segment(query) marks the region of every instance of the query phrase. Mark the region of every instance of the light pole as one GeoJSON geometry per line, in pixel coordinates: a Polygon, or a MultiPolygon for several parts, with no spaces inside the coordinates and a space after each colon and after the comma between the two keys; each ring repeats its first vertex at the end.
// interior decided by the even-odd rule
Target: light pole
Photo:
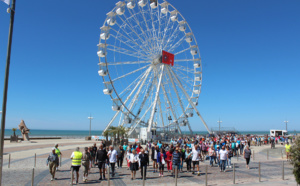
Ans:
{"type": "Polygon", "coordinates": [[[284,121],[284,122],[286,125],[286,132],[287,130],[287,123],[290,121],[284,121]]]}
{"type": "Polygon", "coordinates": [[[217,120],[218,124],[219,122],[219,134],[220,132],[220,125],[222,122],[221,120],[220,122],[220,117],[218,122],[217,120]]]}
{"type": "Polygon", "coordinates": [[[90,126],[89,133],[89,137],[91,137],[91,122],[93,118],[93,116],[92,118],[90,114],[90,117],[87,118],[90,120],[90,126]]]}
{"type": "MultiPolygon", "coordinates": [[[[15,7],[16,0],[12,0],[11,3],[9,10],[10,14],[10,22],[8,39],[7,56],[6,61],[5,76],[4,80],[3,99],[2,105],[1,122],[0,142],[0,186],[2,182],[2,175],[3,161],[4,141],[4,134],[6,118],[7,95],[8,93],[8,85],[10,66],[11,48],[12,44],[13,28],[14,23],[15,7]]],[[[3,1],[8,4],[7,1],[3,1]]]]}

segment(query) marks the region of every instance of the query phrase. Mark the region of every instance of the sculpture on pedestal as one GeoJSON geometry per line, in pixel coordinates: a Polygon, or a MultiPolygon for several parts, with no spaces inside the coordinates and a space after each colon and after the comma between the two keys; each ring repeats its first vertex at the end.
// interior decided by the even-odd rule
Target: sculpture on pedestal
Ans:
{"type": "Polygon", "coordinates": [[[24,121],[25,120],[21,120],[21,123],[19,125],[19,129],[21,132],[23,137],[23,141],[29,141],[29,134],[28,136],[30,129],[28,129],[24,121]]]}

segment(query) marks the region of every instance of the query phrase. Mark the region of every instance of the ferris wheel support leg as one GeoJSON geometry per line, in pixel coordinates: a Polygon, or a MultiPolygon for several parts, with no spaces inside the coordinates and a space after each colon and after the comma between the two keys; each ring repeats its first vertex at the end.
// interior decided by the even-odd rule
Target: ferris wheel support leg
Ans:
{"type": "MultiPolygon", "coordinates": [[[[173,116],[173,117],[177,122],[177,118],[172,106],[169,98],[165,89],[164,85],[160,85],[162,86],[163,93],[167,100],[167,102],[171,110],[171,112],[173,116]]],[[[175,124],[180,134],[182,134],[182,132],[178,124],[178,122],[175,123],[177,124],[175,124]]]]}
{"type": "Polygon", "coordinates": [[[157,103],[158,99],[161,86],[163,71],[164,73],[164,66],[166,65],[161,65],[161,68],[159,80],[156,91],[156,93],[154,101],[154,105],[153,105],[150,117],[147,131],[150,132],[151,132],[151,126],[152,128],[153,120],[154,116],[157,103]]]}
{"type": "Polygon", "coordinates": [[[180,81],[176,75],[173,71],[174,70],[170,69],[171,74],[173,74],[173,76],[178,83],[179,86],[185,95],[189,102],[192,107],[193,107],[197,114],[200,118],[207,130],[211,135],[211,132],[208,127],[206,123],[202,117],[200,113],[194,104],[184,88],[183,87],[180,81]]]}
{"type": "MultiPolygon", "coordinates": [[[[172,85],[173,89],[174,90],[176,95],[181,108],[184,115],[184,118],[187,119],[187,118],[184,107],[183,106],[183,105],[178,92],[173,79],[172,75],[170,73],[169,68],[168,66],[167,70],[166,70],[172,85]]],[[[188,126],[191,134],[193,134],[193,131],[192,131],[190,126],[188,122],[188,126]]]]}
{"type": "Polygon", "coordinates": [[[158,103],[160,111],[160,115],[162,123],[163,129],[164,133],[165,132],[164,123],[162,111],[161,106],[160,97],[158,100],[158,103]]]}
{"type": "MultiPolygon", "coordinates": [[[[139,92],[143,89],[142,88],[144,85],[151,71],[152,67],[149,67],[149,68],[146,73],[145,76],[146,77],[141,78],[140,82],[137,85],[128,97],[124,103],[126,104],[127,102],[131,97],[135,91],[137,87],[138,87],[142,80],[142,83],[138,90],[133,98],[133,102],[130,107],[129,110],[131,112],[133,106],[137,99],[137,96],[141,93],[139,92]]],[[[125,125],[124,124],[124,122],[122,122],[121,126],[125,125]]]]}
{"type": "Polygon", "coordinates": [[[102,136],[106,130],[107,130],[117,117],[119,115],[120,111],[117,111],[109,123],[103,131],[102,136]]]}
{"type": "MultiPolygon", "coordinates": [[[[144,75],[139,81],[135,87],[131,92],[127,99],[124,101],[124,104],[126,104],[132,95],[140,84],[142,81],[144,77],[144,80],[146,80],[148,76],[150,71],[151,71],[151,66],[144,75]]],[[[116,113],[111,120],[104,130],[102,134],[107,130],[114,121],[121,111],[117,111],[116,113]]]]}

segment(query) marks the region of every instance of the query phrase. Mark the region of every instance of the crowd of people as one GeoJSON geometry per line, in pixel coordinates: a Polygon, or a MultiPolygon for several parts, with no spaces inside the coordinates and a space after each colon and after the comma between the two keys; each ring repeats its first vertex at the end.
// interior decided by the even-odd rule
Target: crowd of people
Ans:
{"type": "MultiPolygon", "coordinates": [[[[211,137],[207,136],[197,136],[172,139],[168,142],[163,143],[160,141],[152,142],[148,141],[143,147],[140,143],[136,143],[119,145],[116,149],[112,146],[106,147],[104,142],[101,142],[97,148],[96,142],[92,147],[85,147],[82,153],[78,146],[71,156],[72,162],[71,170],[76,178],[73,184],[78,183],[79,174],[79,170],[82,165],[83,169],[83,182],[87,181],[89,172],[92,167],[98,167],[99,171],[99,180],[106,179],[105,175],[110,171],[111,176],[114,177],[116,173],[116,169],[122,168],[125,160],[126,168],[131,171],[131,180],[136,179],[136,171],[140,170],[141,175],[140,179],[147,179],[147,167],[153,166],[153,173],[158,173],[158,177],[163,177],[166,172],[175,178],[176,174],[184,171],[184,167],[186,167],[186,172],[200,176],[200,162],[209,161],[210,167],[217,166],[220,168],[220,172],[226,172],[226,169],[232,168],[231,161],[232,157],[241,155],[245,160],[246,164],[246,168],[250,169],[249,165],[252,154],[250,147],[252,145],[270,144],[275,143],[275,138],[269,137],[258,137],[238,135],[220,135],[211,137]],[[152,159],[152,165],[149,164],[152,159]]],[[[55,178],[55,168],[58,164],[60,152],[57,143],[47,159],[47,166],[49,163],[49,170],[52,176],[51,181],[55,178]]],[[[284,140],[287,154],[290,148],[288,141],[284,140]]]]}

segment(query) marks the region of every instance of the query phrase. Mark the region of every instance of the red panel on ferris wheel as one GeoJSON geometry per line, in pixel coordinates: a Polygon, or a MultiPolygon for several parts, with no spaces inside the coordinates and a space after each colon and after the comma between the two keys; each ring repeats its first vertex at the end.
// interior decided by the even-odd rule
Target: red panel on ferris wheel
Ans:
{"type": "Polygon", "coordinates": [[[162,63],[169,65],[174,66],[174,61],[175,55],[171,53],[164,51],[162,51],[162,63]]]}

